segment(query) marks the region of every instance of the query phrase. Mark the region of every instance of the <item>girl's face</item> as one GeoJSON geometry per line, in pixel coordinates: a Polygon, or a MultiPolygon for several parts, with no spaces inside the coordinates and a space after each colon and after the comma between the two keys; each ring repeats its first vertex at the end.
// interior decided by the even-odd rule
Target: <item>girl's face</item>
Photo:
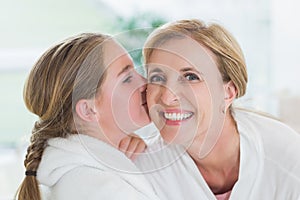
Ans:
{"type": "Polygon", "coordinates": [[[219,98],[210,92],[213,90],[222,94],[224,92],[222,87],[217,86],[217,80],[222,84],[221,78],[217,79],[218,69],[212,57],[210,52],[197,43],[190,39],[175,39],[166,43],[158,49],[154,50],[147,64],[148,78],[147,100],[150,116],[153,121],[160,130],[161,135],[165,141],[169,143],[190,144],[195,139],[203,141],[206,134],[210,128],[213,118],[215,105],[219,105],[219,98]],[[213,100],[212,95],[215,96],[217,101],[213,100]],[[208,86],[213,86],[213,89],[208,86]],[[209,77],[216,77],[212,79],[209,77]]]}
{"type": "Polygon", "coordinates": [[[95,101],[97,118],[99,125],[103,131],[110,139],[118,141],[127,135],[122,133],[131,133],[140,127],[144,126],[150,122],[148,115],[145,92],[146,88],[146,80],[134,70],[132,59],[126,51],[120,45],[113,41],[109,41],[104,48],[104,64],[107,66],[106,77],[100,89],[100,92],[95,101]]]}

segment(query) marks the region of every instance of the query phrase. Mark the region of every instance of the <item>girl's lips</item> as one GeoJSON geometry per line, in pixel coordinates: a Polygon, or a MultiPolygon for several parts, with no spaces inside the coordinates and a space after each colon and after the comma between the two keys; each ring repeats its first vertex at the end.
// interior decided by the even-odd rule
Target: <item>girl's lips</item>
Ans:
{"type": "Polygon", "coordinates": [[[144,106],[147,106],[146,91],[146,88],[145,90],[141,92],[141,98],[142,104],[140,105],[144,106]]]}
{"type": "Polygon", "coordinates": [[[148,116],[149,116],[149,112],[147,103],[146,94],[146,89],[142,92],[141,93],[141,105],[145,110],[148,116]]]}

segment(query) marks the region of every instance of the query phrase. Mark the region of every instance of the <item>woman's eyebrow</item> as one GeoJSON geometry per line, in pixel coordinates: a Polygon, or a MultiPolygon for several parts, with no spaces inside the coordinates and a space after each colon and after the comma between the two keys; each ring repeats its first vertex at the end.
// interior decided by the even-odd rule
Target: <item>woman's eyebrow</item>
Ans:
{"type": "Polygon", "coordinates": [[[153,68],[155,69],[151,69],[149,72],[149,73],[153,73],[154,72],[159,73],[164,72],[159,68],[153,68]]]}
{"type": "Polygon", "coordinates": [[[179,70],[182,72],[193,71],[199,73],[199,71],[194,68],[191,67],[187,67],[179,70]]]}

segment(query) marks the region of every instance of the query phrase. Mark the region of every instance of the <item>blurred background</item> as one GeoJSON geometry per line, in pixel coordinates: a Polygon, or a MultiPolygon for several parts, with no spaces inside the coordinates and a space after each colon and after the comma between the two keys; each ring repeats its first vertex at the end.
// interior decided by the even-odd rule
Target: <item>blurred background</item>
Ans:
{"type": "MultiPolygon", "coordinates": [[[[210,22],[217,22],[223,25],[236,37],[244,52],[249,72],[248,94],[237,102],[238,105],[269,113],[285,122],[295,129],[300,133],[300,67],[299,61],[300,31],[299,14],[300,0],[254,0],[250,1],[242,0],[213,0],[209,1],[199,0],[154,0],[150,1],[142,0],[48,0],[0,0],[0,22],[1,26],[0,37],[0,172],[0,200],[13,199],[14,194],[24,175],[23,160],[33,124],[36,118],[26,110],[23,100],[22,93],[24,82],[29,71],[39,56],[52,45],[70,36],[84,32],[101,32],[115,35],[132,29],[157,27],[163,23],[177,19],[190,18],[197,18],[210,22]]],[[[149,32],[150,31],[138,30],[130,34],[123,34],[121,40],[128,49],[133,49],[142,45],[149,32]]],[[[140,65],[141,52],[137,50],[131,52],[136,64],[140,65]]]]}

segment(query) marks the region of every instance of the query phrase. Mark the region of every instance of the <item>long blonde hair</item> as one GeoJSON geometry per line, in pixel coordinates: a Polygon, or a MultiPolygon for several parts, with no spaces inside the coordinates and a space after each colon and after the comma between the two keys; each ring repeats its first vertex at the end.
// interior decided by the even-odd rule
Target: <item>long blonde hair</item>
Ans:
{"type": "Polygon", "coordinates": [[[33,67],[25,84],[24,91],[24,101],[29,111],[37,115],[39,119],[34,125],[24,164],[27,173],[17,193],[18,200],[41,200],[41,195],[36,177],[36,173],[44,150],[47,145],[47,141],[51,138],[60,137],[65,137],[71,134],[76,134],[77,132],[74,127],[73,115],[77,101],[83,98],[89,99],[95,95],[105,78],[103,63],[102,43],[110,37],[102,34],[86,33],[70,38],[54,46],[44,53],[33,67]]]}
{"type": "Polygon", "coordinates": [[[234,38],[226,29],[219,25],[214,23],[207,25],[201,21],[196,19],[192,19],[190,20],[181,20],[170,23],[168,23],[157,29],[148,37],[146,42],[144,46],[143,54],[146,64],[148,63],[151,56],[154,50],[162,45],[166,42],[170,40],[175,38],[179,38],[190,37],[202,45],[206,47],[216,55],[218,67],[221,74],[224,82],[232,81],[237,89],[237,97],[242,97],[245,93],[248,79],[247,76],[247,71],[244,57],[242,51],[237,42],[234,38]]]}

